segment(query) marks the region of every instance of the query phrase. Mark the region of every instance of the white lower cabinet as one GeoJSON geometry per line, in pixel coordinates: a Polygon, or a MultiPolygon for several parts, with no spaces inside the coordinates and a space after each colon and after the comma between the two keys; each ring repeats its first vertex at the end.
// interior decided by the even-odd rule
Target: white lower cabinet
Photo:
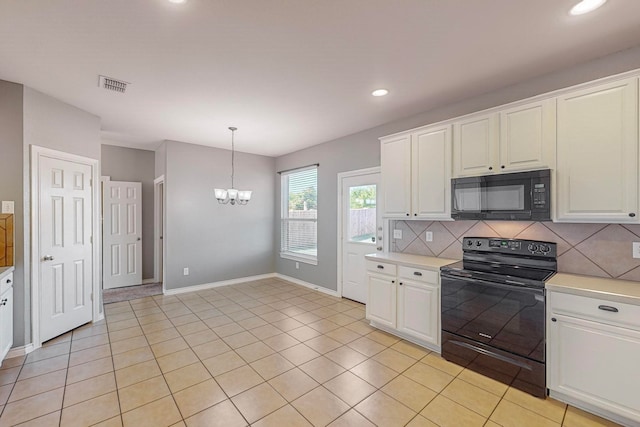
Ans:
{"type": "Polygon", "coordinates": [[[382,327],[387,331],[422,345],[439,351],[440,339],[440,325],[439,276],[438,272],[399,265],[378,263],[368,260],[368,299],[366,307],[366,316],[374,326],[382,327]]]}
{"type": "Polygon", "coordinates": [[[0,364],[5,357],[12,346],[13,342],[13,274],[4,275],[0,281],[0,364]]]}
{"type": "Polygon", "coordinates": [[[440,328],[437,319],[431,314],[439,311],[439,288],[437,284],[423,283],[401,279],[399,279],[398,287],[397,322],[397,329],[402,332],[420,339],[435,345],[439,345],[440,328]]]}
{"type": "Polygon", "coordinates": [[[640,425],[640,365],[637,360],[640,353],[640,306],[556,292],[547,292],[547,381],[551,396],[626,425],[640,425]]]}
{"type": "Polygon", "coordinates": [[[394,328],[396,327],[396,285],[395,276],[375,274],[369,274],[368,281],[369,292],[366,307],[366,315],[368,319],[378,322],[379,324],[394,328]]]}

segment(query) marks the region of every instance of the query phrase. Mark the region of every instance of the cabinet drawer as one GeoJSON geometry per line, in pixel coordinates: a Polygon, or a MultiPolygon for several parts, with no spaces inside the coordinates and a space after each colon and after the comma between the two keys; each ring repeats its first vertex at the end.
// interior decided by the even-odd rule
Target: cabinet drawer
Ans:
{"type": "Polygon", "coordinates": [[[377,261],[367,260],[367,270],[371,272],[380,273],[378,274],[396,275],[396,270],[397,266],[395,264],[377,261]]]}
{"type": "Polygon", "coordinates": [[[584,318],[585,319],[605,322],[608,324],[640,330],[640,306],[618,302],[614,302],[602,299],[554,292],[549,292],[548,297],[548,303],[550,311],[554,314],[564,314],[568,316],[584,318]]]}
{"type": "Polygon", "coordinates": [[[7,290],[13,285],[13,273],[11,273],[1,279],[0,282],[0,294],[2,294],[7,290]]]}
{"type": "Polygon", "coordinates": [[[423,282],[427,283],[436,284],[438,283],[438,273],[433,271],[403,266],[398,266],[398,276],[403,278],[408,279],[419,282],[423,282]]]}

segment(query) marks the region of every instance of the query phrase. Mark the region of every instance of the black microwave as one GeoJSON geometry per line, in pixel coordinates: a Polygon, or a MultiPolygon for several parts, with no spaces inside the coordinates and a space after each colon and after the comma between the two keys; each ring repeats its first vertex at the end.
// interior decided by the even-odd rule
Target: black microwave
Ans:
{"type": "Polygon", "coordinates": [[[452,195],[452,218],[458,220],[521,220],[544,221],[551,220],[551,214],[550,169],[541,170],[452,179],[451,191],[452,195]]]}

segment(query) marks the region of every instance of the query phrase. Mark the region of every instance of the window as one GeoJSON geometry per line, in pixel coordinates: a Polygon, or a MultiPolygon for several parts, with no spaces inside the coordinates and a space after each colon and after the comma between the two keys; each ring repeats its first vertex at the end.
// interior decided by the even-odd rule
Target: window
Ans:
{"type": "Polygon", "coordinates": [[[281,217],[281,257],[312,264],[317,265],[317,166],[281,173],[282,200],[281,217]]]}

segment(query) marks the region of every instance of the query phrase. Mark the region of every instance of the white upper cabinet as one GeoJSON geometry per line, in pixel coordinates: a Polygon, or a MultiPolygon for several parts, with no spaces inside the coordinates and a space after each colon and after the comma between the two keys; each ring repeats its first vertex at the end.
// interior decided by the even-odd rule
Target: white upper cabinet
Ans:
{"type": "Polygon", "coordinates": [[[495,171],[494,163],[498,153],[498,113],[492,113],[487,115],[477,115],[463,119],[454,123],[453,134],[454,134],[453,153],[453,169],[454,176],[464,176],[485,175],[495,171]]]}
{"type": "Polygon", "coordinates": [[[445,125],[421,130],[412,134],[412,216],[421,219],[449,219],[451,214],[451,194],[450,190],[451,180],[451,125],[445,125]]]}
{"type": "Polygon", "coordinates": [[[557,127],[556,220],[568,222],[600,222],[639,223],[638,193],[638,79],[632,78],[569,93],[558,97],[557,127]]]}
{"type": "Polygon", "coordinates": [[[409,217],[411,209],[411,138],[409,134],[403,136],[381,140],[381,180],[384,206],[383,215],[387,216],[402,217],[409,217]]]}
{"type": "Polygon", "coordinates": [[[555,168],[556,119],[555,98],[514,106],[489,114],[472,116],[454,123],[454,176],[476,176],[496,173],[551,168],[555,168]]]}
{"type": "Polygon", "coordinates": [[[556,99],[548,99],[528,104],[521,105],[500,111],[500,136],[499,165],[500,171],[508,172],[524,170],[555,168],[556,128],[556,99]]]}
{"type": "Polygon", "coordinates": [[[382,189],[384,196],[384,216],[392,218],[436,219],[444,220],[450,219],[451,142],[451,125],[441,125],[421,129],[404,135],[381,139],[382,189]]]}

